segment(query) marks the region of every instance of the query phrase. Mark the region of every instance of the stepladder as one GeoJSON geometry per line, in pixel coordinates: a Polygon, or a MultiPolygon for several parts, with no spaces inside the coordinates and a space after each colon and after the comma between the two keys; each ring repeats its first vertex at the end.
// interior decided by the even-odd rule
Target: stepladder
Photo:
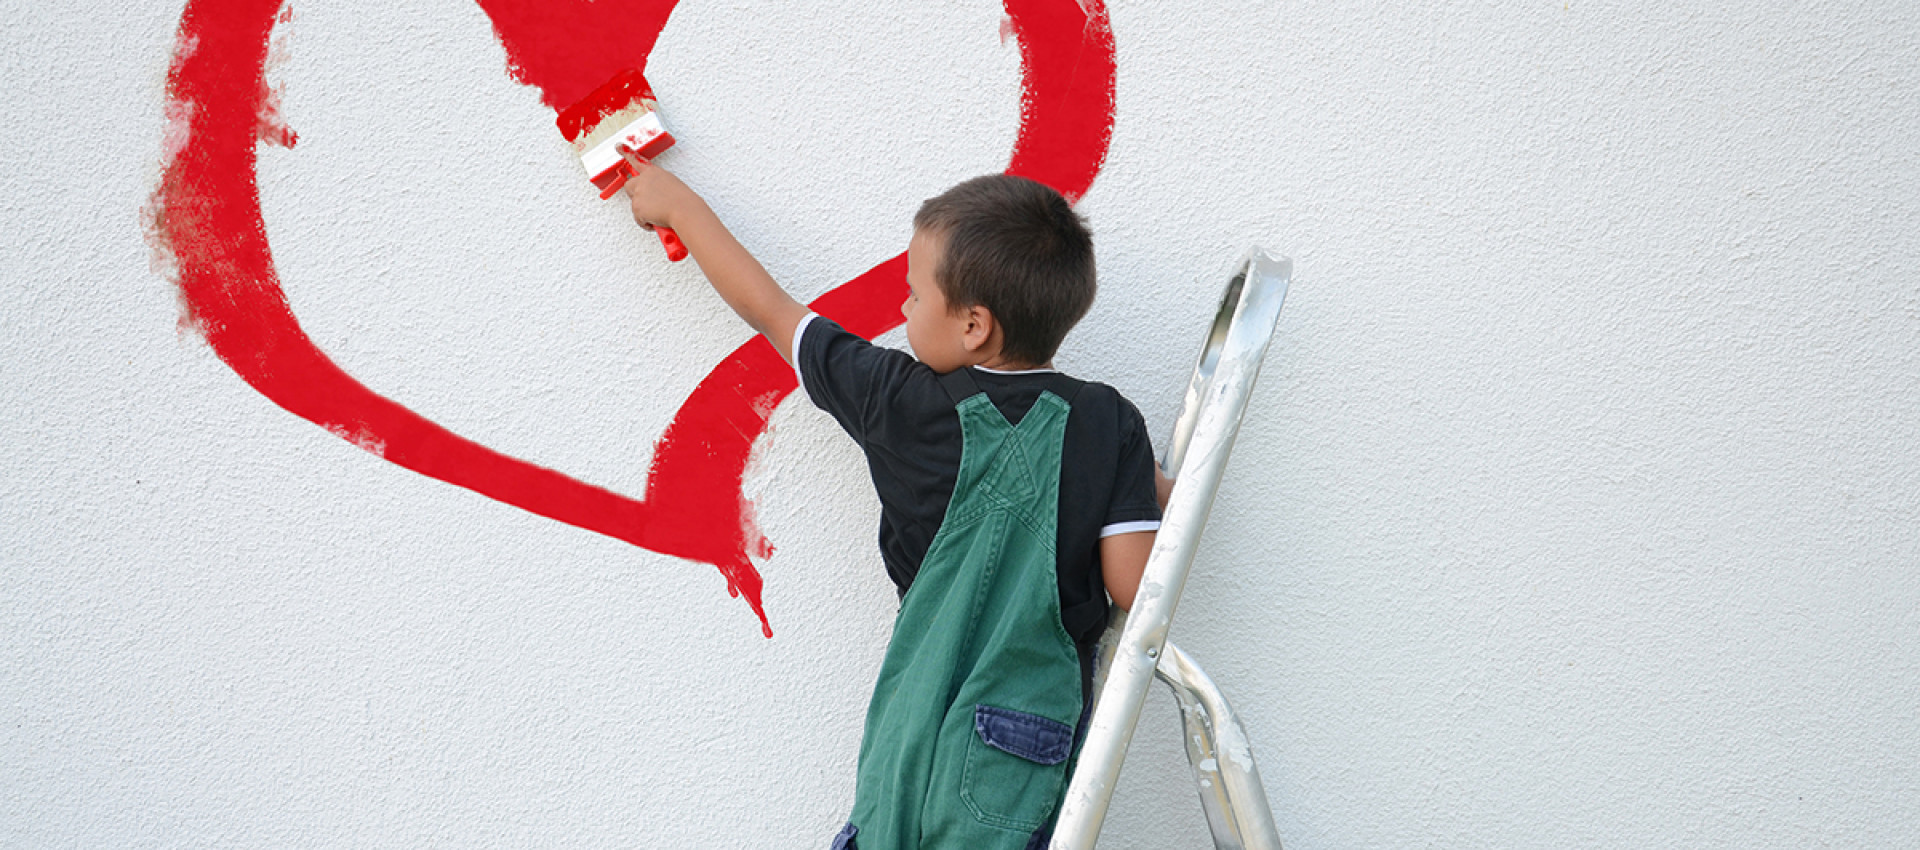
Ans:
{"type": "Polygon", "coordinates": [[[1094,847],[1152,681],[1157,678],[1170,688],[1180,713],[1185,747],[1216,849],[1280,850],[1278,832],[1243,724],[1220,689],[1191,656],[1167,639],[1172,618],[1195,560],[1198,545],[1291,281],[1291,262],[1255,247],[1233,266],[1221,303],[1205,338],[1161,465],[1175,483],[1130,612],[1116,612],[1101,642],[1091,719],[1049,847],[1055,850],[1088,850],[1094,847]]]}

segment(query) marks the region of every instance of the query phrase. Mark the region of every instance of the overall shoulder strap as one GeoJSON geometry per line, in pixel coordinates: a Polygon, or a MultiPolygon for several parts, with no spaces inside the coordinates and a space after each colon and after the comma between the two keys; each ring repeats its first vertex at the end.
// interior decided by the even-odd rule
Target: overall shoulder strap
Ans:
{"type": "MultiPolygon", "coordinates": [[[[1109,616],[1110,607],[1101,574],[1097,568],[1089,572],[1086,578],[1086,599],[1074,605],[1062,609],[1062,624],[1077,643],[1087,634],[1097,638],[1109,616]]],[[[1118,392],[1109,386],[1094,382],[1079,382],[1070,391],[1069,406],[1085,403],[1093,410],[1104,410],[1115,404],[1118,392]]],[[[1117,419],[1095,415],[1090,421],[1107,423],[1106,428],[1117,428],[1117,419]]],[[[1082,683],[1084,688],[1090,687],[1091,677],[1085,677],[1082,683]]],[[[1119,437],[1115,435],[1109,438],[1117,445],[1119,437]]]]}
{"type": "Polygon", "coordinates": [[[1071,406],[1078,403],[1089,388],[1098,388],[1111,390],[1102,385],[1076,379],[1068,378],[1072,383],[1071,388],[1064,400],[1071,406]]]}
{"type": "Polygon", "coordinates": [[[967,399],[982,392],[971,374],[971,367],[963,367],[938,377],[941,385],[956,406],[967,399]]]}

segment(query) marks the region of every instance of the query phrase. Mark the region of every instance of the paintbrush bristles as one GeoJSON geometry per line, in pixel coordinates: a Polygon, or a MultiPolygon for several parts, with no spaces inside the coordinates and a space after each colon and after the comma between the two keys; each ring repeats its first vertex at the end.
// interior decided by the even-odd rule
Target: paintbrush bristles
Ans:
{"type": "Polygon", "coordinates": [[[621,71],[577,102],[560,112],[556,118],[556,125],[568,141],[577,141],[580,136],[595,129],[614,113],[628,108],[637,101],[645,104],[648,109],[656,109],[655,96],[645,79],[636,68],[621,71]]]}
{"type": "Polygon", "coordinates": [[[646,103],[636,103],[629,108],[620,110],[609,115],[596,126],[573,142],[576,151],[583,155],[592,150],[623,139],[637,149],[647,147],[656,137],[666,135],[666,131],[659,119],[656,111],[646,103]]]}

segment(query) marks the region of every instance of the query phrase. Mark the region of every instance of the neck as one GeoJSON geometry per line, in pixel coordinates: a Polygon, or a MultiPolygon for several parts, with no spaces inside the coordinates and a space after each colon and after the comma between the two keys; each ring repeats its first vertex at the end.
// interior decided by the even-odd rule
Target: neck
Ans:
{"type": "Polygon", "coordinates": [[[1011,360],[997,354],[971,365],[999,371],[1022,371],[1040,369],[1050,369],[1054,368],[1051,361],[1040,364],[1022,363],[1011,360]]]}

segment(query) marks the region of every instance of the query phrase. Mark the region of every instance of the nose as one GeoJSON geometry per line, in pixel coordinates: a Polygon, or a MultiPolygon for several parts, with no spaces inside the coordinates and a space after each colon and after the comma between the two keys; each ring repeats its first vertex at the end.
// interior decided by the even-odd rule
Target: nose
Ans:
{"type": "Polygon", "coordinates": [[[903,318],[909,317],[909,306],[911,303],[911,295],[908,298],[903,300],[900,308],[903,318]]]}

